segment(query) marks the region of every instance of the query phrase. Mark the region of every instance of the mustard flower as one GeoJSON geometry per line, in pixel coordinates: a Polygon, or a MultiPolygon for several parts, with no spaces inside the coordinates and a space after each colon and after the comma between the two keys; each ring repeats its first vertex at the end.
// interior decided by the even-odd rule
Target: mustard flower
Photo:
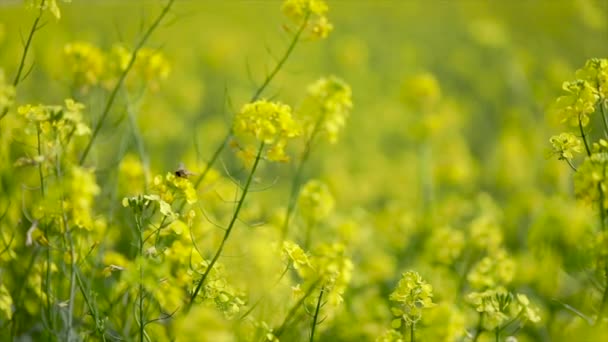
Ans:
{"type": "Polygon", "coordinates": [[[288,261],[292,263],[295,269],[302,278],[306,278],[311,272],[313,268],[308,255],[304,251],[300,246],[295,243],[291,241],[283,241],[282,251],[285,257],[288,261]]]}
{"type": "Polygon", "coordinates": [[[477,312],[484,314],[484,327],[488,330],[493,330],[501,327],[505,324],[514,320],[518,319],[523,323],[529,322],[536,323],[540,321],[539,311],[537,307],[533,306],[526,295],[522,294],[514,294],[501,287],[490,289],[481,292],[473,292],[467,295],[466,300],[474,307],[477,312]]]}
{"type": "Polygon", "coordinates": [[[562,87],[568,94],[558,98],[555,105],[555,109],[561,120],[561,122],[566,122],[573,126],[578,126],[580,120],[580,124],[584,127],[589,123],[589,115],[595,111],[599,97],[592,87],[587,81],[580,80],[569,82],[565,82],[562,87]]]}
{"type": "Polygon", "coordinates": [[[302,216],[307,220],[311,222],[319,222],[328,216],[333,210],[335,205],[335,201],[326,184],[323,183],[317,180],[311,180],[303,186],[299,195],[298,203],[298,207],[302,216]]]}
{"type": "Polygon", "coordinates": [[[465,237],[463,232],[449,227],[438,228],[433,231],[425,249],[429,253],[430,259],[435,260],[441,264],[450,265],[460,256],[465,246],[465,237]]]}
{"type": "MultiPolygon", "coordinates": [[[[54,142],[54,137],[59,137],[61,141],[72,135],[81,136],[87,135],[91,133],[90,129],[83,121],[83,115],[84,105],[71,99],[65,99],[64,106],[54,105],[26,105],[20,106],[17,110],[18,115],[24,118],[27,122],[36,127],[44,134],[49,136],[49,142],[54,142]]],[[[26,133],[31,134],[37,133],[27,128],[26,133]]]]}
{"type": "Polygon", "coordinates": [[[188,204],[192,204],[198,201],[196,190],[189,179],[181,177],[177,177],[174,173],[169,172],[163,177],[159,175],[154,177],[152,187],[165,202],[172,204],[176,198],[184,198],[188,204]]]}
{"type": "Polygon", "coordinates": [[[282,12],[297,25],[306,25],[310,23],[309,29],[313,37],[325,39],[333,29],[333,25],[329,21],[326,16],[329,8],[324,0],[285,0],[282,6],[282,12]]]}
{"type": "Polygon", "coordinates": [[[472,287],[476,289],[484,289],[496,287],[496,286],[509,284],[513,279],[515,271],[515,262],[507,255],[506,251],[501,249],[489,256],[483,258],[475,264],[467,276],[467,279],[472,287]]]}
{"type": "MultiPolygon", "coordinates": [[[[37,0],[27,0],[25,3],[28,8],[36,9],[50,12],[56,19],[61,19],[61,12],[56,0],[47,0],[43,1],[37,0]]],[[[62,0],[65,2],[71,2],[71,0],[62,0]]]]}
{"type": "Polygon", "coordinates": [[[589,83],[594,90],[601,99],[606,100],[608,99],[608,59],[593,58],[586,61],[585,65],[583,68],[576,71],[576,77],[585,81],[589,83]]]}
{"type": "Polygon", "coordinates": [[[342,80],[334,76],[319,79],[308,87],[307,93],[307,97],[304,101],[299,113],[303,118],[304,126],[306,131],[309,136],[319,133],[325,135],[330,143],[335,143],[341,130],[344,126],[352,108],[352,92],[350,86],[342,80]]]}
{"type": "Polygon", "coordinates": [[[73,42],[64,46],[64,54],[66,59],[66,63],[74,75],[74,82],[76,85],[85,87],[91,85],[95,85],[99,83],[105,72],[105,57],[100,49],[90,43],[84,42],[73,42]]]}
{"type": "Polygon", "coordinates": [[[259,100],[252,103],[245,104],[235,118],[233,129],[236,137],[245,140],[245,146],[240,145],[243,151],[249,152],[245,154],[246,159],[252,159],[252,152],[258,145],[263,142],[267,148],[265,156],[269,161],[287,161],[289,159],[285,152],[287,141],[300,135],[301,129],[300,125],[293,119],[291,108],[287,105],[277,102],[272,102],[265,100],[259,100]]]}
{"type": "Polygon", "coordinates": [[[171,68],[169,62],[163,53],[157,50],[147,48],[143,48],[138,51],[134,69],[144,81],[155,83],[157,81],[166,79],[169,75],[171,68]]]}
{"type": "Polygon", "coordinates": [[[344,245],[340,243],[334,243],[330,244],[321,244],[315,248],[311,262],[318,276],[320,276],[322,283],[326,290],[326,298],[329,303],[336,306],[343,302],[343,295],[351,280],[354,266],[352,261],[346,254],[346,249],[344,245]]]}
{"type": "MultiPolygon", "coordinates": [[[[576,197],[587,203],[596,203],[600,198],[599,186],[605,195],[608,190],[608,183],[606,177],[606,170],[608,166],[608,141],[601,139],[592,145],[592,153],[590,157],[586,157],[582,164],[579,166],[577,171],[574,175],[574,189],[576,197]]],[[[608,196],[604,196],[604,208],[608,203],[608,196]]]]}
{"type": "Polygon", "coordinates": [[[574,158],[574,154],[582,152],[583,148],[582,142],[580,138],[571,133],[561,133],[561,134],[551,137],[550,140],[554,153],[558,155],[558,160],[565,160],[570,161],[574,158]]]}
{"type": "Polygon", "coordinates": [[[391,309],[393,315],[397,317],[392,323],[393,328],[398,329],[404,321],[408,325],[415,324],[421,319],[423,310],[436,306],[432,301],[433,293],[433,289],[431,285],[426,283],[418,273],[413,271],[409,271],[403,274],[399,282],[396,289],[390,294],[389,299],[397,305],[391,309]]]}

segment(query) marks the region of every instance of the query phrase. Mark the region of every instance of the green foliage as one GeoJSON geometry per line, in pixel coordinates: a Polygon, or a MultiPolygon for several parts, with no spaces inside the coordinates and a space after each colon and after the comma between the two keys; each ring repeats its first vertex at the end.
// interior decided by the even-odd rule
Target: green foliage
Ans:
{"type": "Polygon", "coordinates": [[[103,3],[81,1],[27,0],[24,5],[0,4],[0,119],[0,245],[0,340],[5,341],[387,341],[602,341],[608,335],[608,96],[607,3],[595,0],[538,2],[396,1],[392,2],[301,0],[242,2],[220,1],[130,1],[103,3]]]}

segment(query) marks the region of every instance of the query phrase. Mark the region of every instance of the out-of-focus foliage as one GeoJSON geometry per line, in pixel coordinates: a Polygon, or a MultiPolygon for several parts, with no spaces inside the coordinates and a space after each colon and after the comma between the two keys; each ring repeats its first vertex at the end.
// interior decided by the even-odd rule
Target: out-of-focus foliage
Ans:
{"type": "Polygon", "coordinates": [[[497,1],[337,1],[327,0],[245,1],[171,1],[141,1],[29,0],[24,2],[0,2],[0,205],[0,340],[301,341],[601,341],[608,337],[608,177],[608,2],[597,0],[497,1]]]}

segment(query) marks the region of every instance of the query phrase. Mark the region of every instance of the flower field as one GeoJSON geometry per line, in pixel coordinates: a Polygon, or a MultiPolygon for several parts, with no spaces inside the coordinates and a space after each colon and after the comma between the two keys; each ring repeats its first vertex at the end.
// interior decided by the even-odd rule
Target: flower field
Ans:
{"type": "Polygon", "coordinates": [[[608,339],[608,2],[600,0],[479,1],[318,0],[214,1],[159,0],[107,1],[25,0],[0,3],[0,341],[381,341],[602,341],[608,339]]]}

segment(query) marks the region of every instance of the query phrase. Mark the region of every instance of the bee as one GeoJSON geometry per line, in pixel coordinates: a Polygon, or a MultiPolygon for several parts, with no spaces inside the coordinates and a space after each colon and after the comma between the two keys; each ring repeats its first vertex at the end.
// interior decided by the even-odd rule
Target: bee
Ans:
{"type": "Polygon", "coordinates": [[[193,173],[186,169],[183,163],[180,163],[178,169],[175,171],[174,172],[175,176],[182,178],[189,178],[189,176],[194,175],[196,174],[194,173],[193,173]]]}

